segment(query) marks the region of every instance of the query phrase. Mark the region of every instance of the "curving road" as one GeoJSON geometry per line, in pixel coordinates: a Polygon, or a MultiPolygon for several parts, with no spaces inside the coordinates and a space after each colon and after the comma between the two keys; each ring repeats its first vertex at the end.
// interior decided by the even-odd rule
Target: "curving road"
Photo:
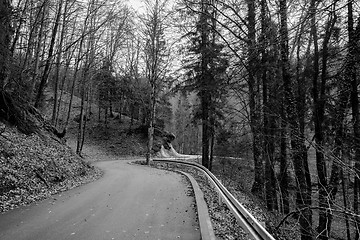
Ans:
{"type": "Polygon", "coordinates": [[[193,197],[189,195],[189,186],[182,176],[176,173],[163,171],[138,165],[128,164],[124,161],[105,161],[94,163],[105,171],[104,177],[96,181],[66,192],[30,206],[20,208],[0,215],[0,240],[62,240],[66,239],[87,240],[110,240],[119,239],[123,240],[132,239],[140,240],[144,239],[159,240],[180,239],[197,240],[201,238],[194,206],[195,202],[193,197]]]}

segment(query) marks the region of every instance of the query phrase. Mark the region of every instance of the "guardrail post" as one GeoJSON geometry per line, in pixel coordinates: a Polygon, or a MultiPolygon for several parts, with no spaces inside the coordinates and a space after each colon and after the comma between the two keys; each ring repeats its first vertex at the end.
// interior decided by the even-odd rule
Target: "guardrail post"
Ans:
{"type": "Polygon", "coordinates": [[[220,192],[218,192],[218,200],[220,207],[223,203],[223,200],[221,196],[220,192]]]}
{"type": "MultiPolygon", "coordinates": [[[[224,203],[223,198],[222,199],[221,194],[219,190],[218,192],[218,201],[220,206],[224,203]]],[[[218,181],[221,183],[221,182],[219,179],[218,181]]]]}

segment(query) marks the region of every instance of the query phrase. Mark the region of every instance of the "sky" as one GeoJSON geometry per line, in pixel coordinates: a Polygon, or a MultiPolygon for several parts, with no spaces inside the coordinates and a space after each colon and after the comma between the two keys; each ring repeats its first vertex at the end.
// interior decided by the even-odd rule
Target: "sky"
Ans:
{"type": "MultiPolygon", "coordinates": [[[[126,0],[127,4],[133,8],[135,8],[133,9],[140,13],[144,13],[145,9],[145,5],[144,0],[126,0]]],[[[175,3],[174,2],[173,0],[169,0],[167,1],[170,6],[171,6],[175,3]]]]}
{"type": "Polygon", "coordinates": [[[129,6],[133,7],[132,8],[140,13],[144,11],[144,4],[143,0],[128,0],[127,2],[129,6]]]}

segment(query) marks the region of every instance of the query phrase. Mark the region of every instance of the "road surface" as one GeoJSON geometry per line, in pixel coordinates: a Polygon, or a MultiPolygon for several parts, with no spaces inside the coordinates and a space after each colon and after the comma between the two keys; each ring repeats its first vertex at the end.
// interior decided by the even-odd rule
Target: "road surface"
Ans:
{"type": "Polygon", "coordinates": [[[201,238],[194,205],[194,198],[189,195],[189,186],[182,175],[138,165],[129,164],[124,161],[103,161],[94,163],[105,171],[104,177],[96,181],[52,197],[39,203],[17,209],[0,215],[0,240],[62,240],[66,239],[97,240],[133,239],[140,240],[145,239],[158,240],[181,239],[196,240],[201,238]]]}

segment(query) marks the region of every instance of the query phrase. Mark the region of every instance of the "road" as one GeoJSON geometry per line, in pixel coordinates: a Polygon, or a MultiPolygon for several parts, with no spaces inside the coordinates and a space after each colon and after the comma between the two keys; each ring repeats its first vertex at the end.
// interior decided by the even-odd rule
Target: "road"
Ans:
{"type": "Polygon", "coordinates": [[[94,163],[106,172],[101,179],[52,197],[39,203],[17,209],[0,215],[0,240],[59,240],[70,239],[95,240],[134,239],[138,240],[147,239],[156,240],[183,239],[194,240],[201,239],[194,204],[194,199],[189,193],[189,185],[181,175],[144,166],[129,164],[124,161],[104,161],[94,163]]]}

